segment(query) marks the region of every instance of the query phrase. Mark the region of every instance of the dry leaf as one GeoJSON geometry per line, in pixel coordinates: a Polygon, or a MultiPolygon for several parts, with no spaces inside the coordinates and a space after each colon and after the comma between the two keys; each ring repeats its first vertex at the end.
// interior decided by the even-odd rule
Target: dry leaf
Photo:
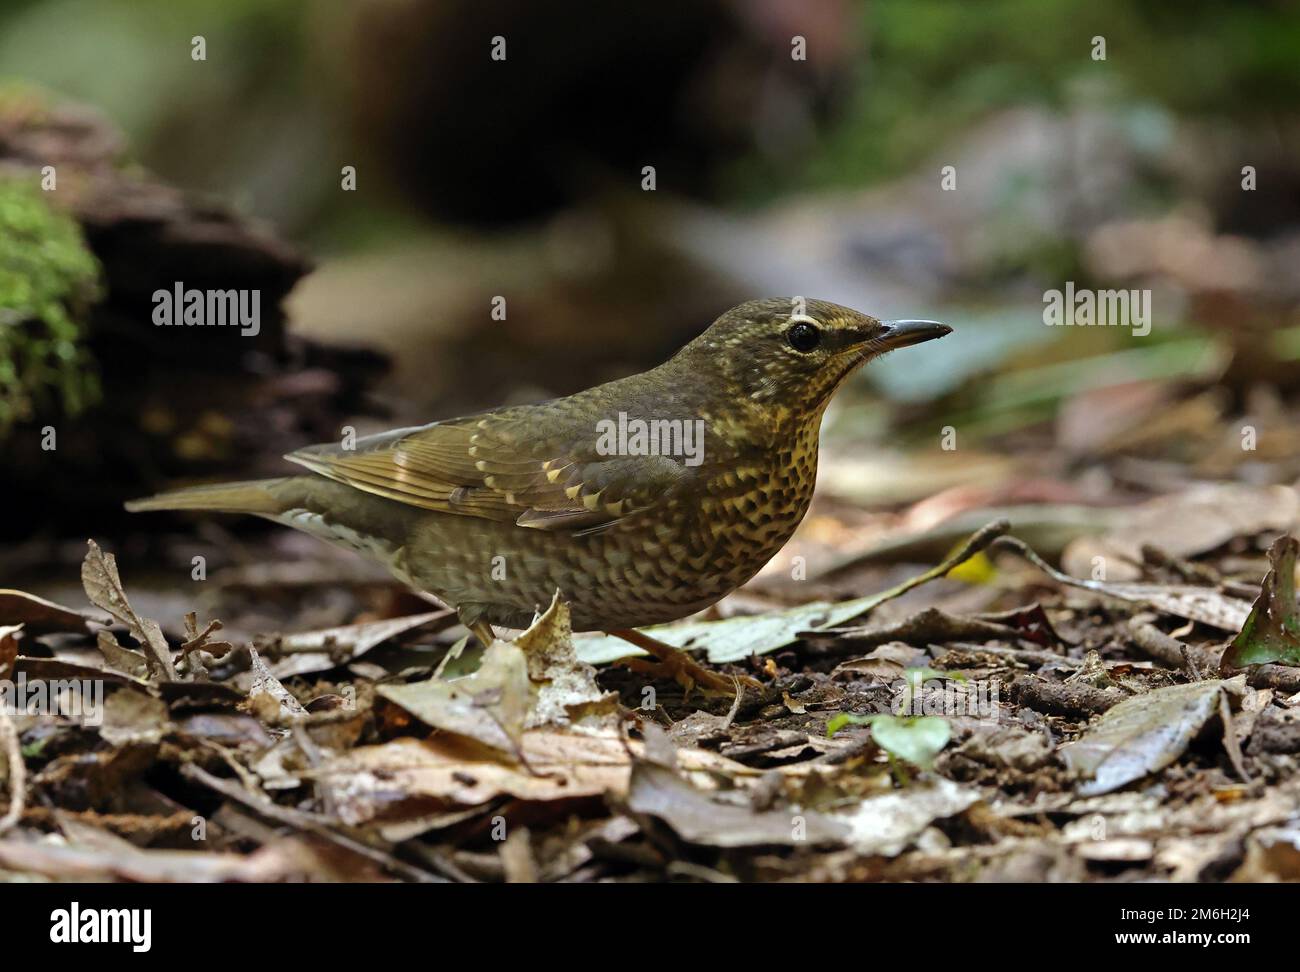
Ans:
{"type": "Polygon", "coordinates": [[[257,706],[261,700],[269,700],[274,707],[269,710],[275,714],[274,719],[264,720],[278,724],[285,724],[297,721],[307,716],[306,710],[269,670],[255,649],[250,648],[251,668],[252,679],[248,694],[250,702],[257,706]]]}
{"type": "Polygon", "coordinates": [[[533,689],[529,680],[525,655],[514,643],[495,640],[484,653],[480,668],[472,674],[455,680],[433,678],[417,683],[378,686],[376,692],[432,727],[465,736],[512,755],[516,754],[532,700],[533,689]]]}
{"type": "Polygon", "coordinates": [[[557,592],[548,608],[514,643],[526,656],[529,676],[538,693],[527,720],[528,728],[546,725],[568,725],[576,721],[588,726],[611,728],[618,722],[616,693],[602,691],[597,684],[595,668],[578,658],[575,649],[568,605],[560,600],[557,592]]]}
{"type": "Polygon", "coordinates": [[[376,819],[389,820],[422,816],[441,808],[479,805],[504,795],[523,800],[560,800],[626,793],[631,766],[630,752],[616,735],[565,732],[554,730],[530,730],[521,737],[520,750],[527,764],[504,762],[471,740],[448,734],[425,740],[402,738],[379,745],[359,748],[336,757],[302,776],[318,779],[330,786],[341,818],[352,826],[376,819]]]}
{"type": "Polygon", "coordinates": [[[1078,740],[1062,745],[1058,751],[1072,770],[1087,780],[1076,790],[1082,797],[1107,793],[1169,765],[1180,757],[1190,742],[1217,711],[1221,693],[1226,683],[1218,679],[1161,688],[1124,700],[1100,716],[1078,740]]]}
{"type": "Polygon", "coordinates": [[[90,539],[88,552],[82,564],[81,580],[89,600],[127,627],[133,638],[143,646],[152,671],[173,682],[176,678],[170,650],[158,624],[154,621],[137,615],[130,605],[120,579],[113,554],[104,554],[94,541],[90,539]]]}
{"type": "Polygon", "coordinates": [[[0,625],[23,624],[32,636],[54,633],[85,633],[88,629],[87,616],[81,612],[19,590],[0,589],[0,625]]]}

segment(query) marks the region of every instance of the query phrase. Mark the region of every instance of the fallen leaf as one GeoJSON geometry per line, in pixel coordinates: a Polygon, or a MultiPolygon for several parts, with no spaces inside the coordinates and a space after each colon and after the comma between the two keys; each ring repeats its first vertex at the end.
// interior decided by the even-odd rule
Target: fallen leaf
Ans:
{"type": "Polygon", "coordinates": [[[10,589],[0,589],[0,624],[6,625],[19,624],[25,625],[30,634],[37,635],[56,633],[85,633],[88,629],[87,620],[98,620],[78,611],[22,591],[10,589]]]}
{"type": "Polygon", "coordinates": [[[836,815],[836,819],[848,827],[848,844],[860,853],[896,857],[936,820],[948,818],[964,811],[978,801],[979,793],[941,777],[936,777],[890,793],[865,799],[852,812],[836,815]]]}
{"type": "Polygon", "coordinates": [[[1187,585],[1168,585],[1133,583],[1111,583],[1077,578],[1054,569],[1022,542],[1010,537],[1002,537],[996,545],[1019,554],[1060,583],[1130,602],[1148,604],[1165,613],[1199,622],[1227,631],[1239,631],[1250,612],[1250,605],[1245,601],[1227,596],[1212,588],[1187,585]]]}
{"type": "Polygon", "coordinates": [[[145,744],[152,745],[159,743],[169,728],[169,710],[166,704],[159,699],[144,692],[124,687],[115,690],[105,700],[103,708],[103,721],[98,730],[101,738],[113,745],[145,744]]]}
{"type": "Polygon", "coordinates": [[[1255,831],[1246,843],[1246,858],[1233,880],[1253,882],[1270,881],[1300,881],[1300,826],[1292,824],[1255,831]]]}
{"type": "MultiPolygon", "coordinates": [[[[261,700],[271,700],[276,723],[291,723],[304,718],[307,714],[305,709],[269,670],[255,649],[250,648],[251,668],[251,683],[248,693],[250,702],[255,706],[261,704],[261,700]]],[[[260,716],[261,712],[254,712],[260,716]]]]}
{"type": "Polygon", "coordinates": [[[113,633],[105,628],[97,631],[97,647],[108,665],[113,669],[138,679],[145,679],[148,675],[148,662],[144,654],[124,647],[119,643],[113,633]]]}
{"type": "Polygon", "coordinates": [[[528,675],[528,664],[525,654],[516,644],[497,640],[484,652],[481,667],[472,674],[451,681],[436,677],[421,682],[377,686],[377,693],[432,727],[467,737],[506,753],[516,755],[532,702],[533,688],[528,675]]]}
{"type": "Polygon", "coordinates": [[[274,660],[267,666],[277,678],[286,679],[292,676],[326,671],[359,658],[377,645],[406,633],[433,626],[454,617],[454,612],[444,610],[292,634],[266,636],[255,641],[255,646],[274,660]]]}
{"type": "Polygon", "coordinates": [[[686,842],[712,847],[789,846],[843,843],[849,834],[849,826],[819,813],[800,809],[756,811],[747,803],[725,803],[698,789],[667,767],[641,759],[635,764],[626,803],[631,811],[659,818],[686,842]]]}
{"type": "Polygon", "coordinates": [[[568,605],[560,600],[557,592],[546,612],[539,616],[529,628],[515,639],[514,643],[525,655],[529,677],[537,693],[525,723],[530,728],[545,725],[568,725],[577,722],[585,725],[612,728],[619,720],[617,709],[617,693],[603,691],[596,682],[596,671],[591,665],[579,659],[575,651],[568,605]]]}
{"type": "Polygon", "coordinates": [[[350,825],[425,816],[437,809],[479,805],[506,795],[522,800],[547,801],[626,794],[632,759],[622,740],[613,734],[590,734],[541,729],[525,732],[519,748],[526,763],[505,763],[471,740],[448,734],[425,740],[400,738],[380,745],[356,748],[300,775],[321,780],[330,787],[341,819],[350,825]]]}
{"type": "Polygon", "coordinates": [[[842,676],[857,676],[861,675],[876,676],[885,681],[891,681],[900,676],[907,667],[914,664],[926,654],[924,650],[901,642],[889,642],[879,645],[861,657],[848,660],[839,664],[831,673],[833,679],[842,676]]]}
{"type": "Polygon", "coordinates": [[[1192,740],[1216,712],[1225,682],[1218,679],[1161,688],[1122,701],[1100,716],[1078,740],[1060,746],[1058,751],[1071,770],[1086,780],[1076,790],[1081,797],[1108,793],[1171,764],[1179,758],[1192,740]]]}
{"type": "Polygon", "coordinates": [[[1300,666],[1300,617],[1297,613],[1295,597],[1295,570],[1297,553],[1300,545],[1294,537],[1287,535],[1275,541],[1269,550],[1270,568],[1263,581],[1260,593],[1241,628],[1224,653],[1219,668],[1224,674],[1252,665],[1273,663],[1300,666]]]}
{"type": "Polygon", "coordinates": [[[137,615],[130,605],[122,585],[113,554],[104,554],[94,540],[88,542],[89,548],[81,568],[81,580],[89,600],[127,627],[133,638],[144,647],[151,668],[169,680],[176,680],[176,674],[171,658],[171,652],[157,622],[137,615]]]}

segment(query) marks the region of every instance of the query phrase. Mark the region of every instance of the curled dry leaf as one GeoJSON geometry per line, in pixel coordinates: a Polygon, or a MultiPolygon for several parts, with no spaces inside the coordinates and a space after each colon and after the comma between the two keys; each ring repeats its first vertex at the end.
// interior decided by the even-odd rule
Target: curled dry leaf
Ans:
{"type": "Polygon", "coordinates": [[[443,610],[414,615],[365,622],[312,631],[268,636],[255,640],[256,647],[274,660],[268,666],[277,677],[283,679],[298,675],[323,672],[359,658],[374,647],[398,636],[424,628],[435,628],[444,622],[454,619],[454,612],[443,610]]]}
{"type": "Polygon", "coordinates": [[[430,726],[469,737],[503,752],[518,756],[520,740],[524,730],[544,726],[580,726],[586,729],[612,729],[617,722],[617,695],[600,690],[592,666],[579,660],[575,652],[568,606],[556,596],[547,610],[513,642],[495,641],[484,653],[480,666],[473,674],[450,680],[437,677],[411,684],[379,686],[377,692],[430,726]]]}
{"type": "Polygon", "coordinates": [[[151,671],[157,675],[174,681],[176,677],[170,650],[157,622],[140,616],[131,608],[121,582],[113,555],[104,553],[94,541],[90,540],[88,544],[89,549],[82,565],[81,578],[88,599],[126,627],[133,637],[144,649],[151,671]]]}
{"type": "Polygon", "coordinates": [[[250,648],[251,668],[251,684],[249,690],[249,700],[255,707],[264,704],[263,699],[270,703],[267,707],[274,715],[273,721],[279,724],[285,724],[295,722],[307,716],[306,710],[298,701],[269,670],[256,651],[250,648]]]}
{"type": "Polygon", "coordinates": [[[574,647],[569,608],[556,593],[550,606],[514,643],[526,656],[529,677],[536,689],[536,698],[527,719],[527,727],[578,724],[611,728],[618,722],[616,693],[602,691],[596,681],[596,671],[591,665],[579,659],[574,647]]]}
{"type": "Polygon", "coordinates": [[[137,679],[147,679],[149,667],[146,657],[142,653],[126,648],[119,643],[113,633],[105,628],[97,631],[97,647],[110,668],[137,679]]]}

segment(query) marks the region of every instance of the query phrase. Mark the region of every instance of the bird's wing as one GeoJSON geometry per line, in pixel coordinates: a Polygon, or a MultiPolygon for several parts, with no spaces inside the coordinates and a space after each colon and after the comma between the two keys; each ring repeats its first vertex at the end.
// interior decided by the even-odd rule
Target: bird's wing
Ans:
{"type": "Polygon", "coordinates": [[[428,510],[505,521],[536,529],[589,533],[606,529],[630,514],[653,508],[674,495],[696,470],[668,456],[609,456],[597,452],[597,423],[581,409],[541,410],[539,406],[523,406],[362,438],[351,449],[333,444],[302,449],[285,457],[324,476],[374,494],[428,510]]]}

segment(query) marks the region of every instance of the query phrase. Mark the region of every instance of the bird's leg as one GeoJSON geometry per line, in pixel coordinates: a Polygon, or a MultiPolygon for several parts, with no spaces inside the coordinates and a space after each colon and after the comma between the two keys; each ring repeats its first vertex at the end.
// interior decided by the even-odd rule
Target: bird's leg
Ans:
{"type": "Polygon", "coordinates": [[[495,639],[495,634],[490,623],[480,617],[470,621],[460,607],[456,609],[460,622],[475,635],[485,649],[491,645],[495,639]]]}
{"type": "MultiPolygon", "coordinates": [[[[626,667],[658,677],[669,676],[683,686],[688,696],[692,688],[698,688],[705,693],[733,695],[737,692],[735,680],[705,668],[688,655],[675,647],[633,629],[618,629],[606,632],[630,643],[654,656],[658,661],[652,662],[639,658],[624,658],[620,663],[626,667]]],[[[740,676],[739,680],[745,687],[762,688],[761,683],[747,676],[740,676]]]]}

